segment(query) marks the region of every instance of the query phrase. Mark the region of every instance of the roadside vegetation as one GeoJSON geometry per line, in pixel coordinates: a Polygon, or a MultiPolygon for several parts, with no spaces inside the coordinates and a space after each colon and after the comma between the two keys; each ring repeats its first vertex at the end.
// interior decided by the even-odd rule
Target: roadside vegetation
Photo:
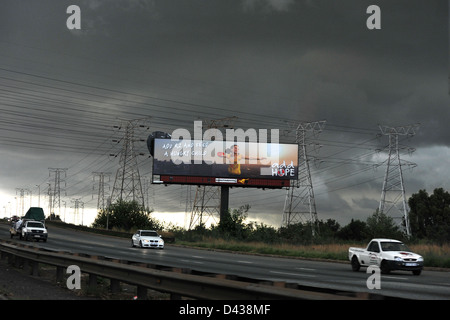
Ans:
{"type": "Polygon", "coordinates": [[[102,228],[110,230],[116,230],[130,232],[136,231],[138,229],[146,229],[161,230],[164,226],[158,221],[151,217],[152,210],[148,208],[143,208],[135,201],[127,201],[119,200],[118,202],[110,204],[108,207],[99,211],[97,216],[92,225],[95,228],[102,228]]]}
{"type": "Polygon", "coordinates": [[[332,219],[318,221],[317,225],[313,226],[308,223],[301,223],[278,228],[261,223],[248,221],[249,204],[229,211],[228,215],[218,224],[207,227],[201,224],[190,230],[171,225],[165,225],[152,218],[150,209],[144,209],[134,202],[118,202],[99,212],[92,226],[98,229],[106,229],[131,233],[138,229],[151,229],[158,230],[175,239],[176,244],[210,249],[240,251],[258,254],[283,255],[284,256],[347,261],[348,246],[365,247],[371,238],[391,238],[404,241],[412,251],[419,253],[424,257],[426,266],[450,268],[450,194],[439,187],[430,196],[424,189],[412,195],[408,202],[410,209],[410,221],[412,237],[405,237],[405,235],[393,219],[377,210],[364,221],[352,219],[349,224],[342,226],[336,221],[332,219]]]}
{"type": "Polygon", "coordinates": [[[342,226],[334,219],[320,220],[314,228],[315,232],[310,224],[298,224],[277,228],[259,223],[249,222],[247,218],[250,207],[246,206],[231,210],[227,218],[216,225],[206,228],[201,225],[192,230],[186,230],[182,228],[171,228],[178,244],[193,245],[204,248],[251,252],[261,254],[268,254],[307,258],[328,259],[347,261],[348,247],[353,246],[365,247],[371,238],[391,238],[403,241],[409,246],[411,250],[420,254],[424,257],[426,266],[450,268],[450,194],[441,188],[437,188],[430,196],[424,189],[412,195],[408,202],[410,209],[410,222],[412,237],[406,237],[398,225],[392,218],[377,210],[365,220],[352,219],[349,224],[342,226]]]}
{"type": "Polygon", "coordinates": [[[377,211],[365,221],[353,220],[347,225],[342,228],[335,220],[319,221],[316,227],[314,236],[310,224],[297,224],[286,227],[276,228],[269,226],[246,221],[247,213],[250,207],[246,206],[232,210],[225,224],[220,223],[209,228],[198,226],[192,230],[187,230],[180,228],[172,228],[177,244],[199,247],[209,249],[239,251],[260,254],[278,255],[314,259],[326,259],[348,261],[348,250],[349,246],[365,247],[371,238],[392,238],[404,241],[409,246],[411,250],[424,256],[426,266],[450,268],[450,242],[434,242],[427,239],[421,239],[416,237],[406,238],[398,226],[394,223],[393,219],[377,211]]]}

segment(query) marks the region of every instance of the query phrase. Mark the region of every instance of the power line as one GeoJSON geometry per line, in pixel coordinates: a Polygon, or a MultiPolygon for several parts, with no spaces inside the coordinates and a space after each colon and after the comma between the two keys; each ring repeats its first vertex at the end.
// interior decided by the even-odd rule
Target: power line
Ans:
{"type": "MultiPolygon", "coordinates": [[[[79,165],[79,169],[73,175],[85,172],[114,170],[115,163],[106,163],[111,148],[106,145],[105,141],[111,138],[107,127],[122,114],[122,106],[131,106],[129,116],[143,117],[152,114],[153,125],[166,131],[180,127],[189,127],[195,118],[201,116],[209,116],[213,118],[230,114],[230,109],[177,99],[145,94],[137,94],[123,90],[116,90],[108,87],[96,86],[45,76],[3,68],[2,86],[3,90],[0,96],[1,108],[7,118],[1,123],[0,146],[13,146],[17,148],[65,152],[82,155],[84,160],[92,155],[105,161],[85,163],[80,161],[74,165],[79,165]],[[18,133],[27,133],[27,137],[21,137],[18,133]],[[94,168],[97,163],[100,168],[94,168]]],[[[337,164],[323,167],[319,171],[309,168],[313,174],[330,172],[334,167],[351,164],[369,166],[370,162],[364,160],[362,155],[358,157],[348,155],[348,150],[365,149],[372,150],[372,145],[337,139],[316,140],[325,147],[340,148],[339,151],[324,157],[311,159],[311,163],[337,164]],[[336,154],[344,154],[349,157],[336,158],[336,154]]],[[[239,110],[232,113],[239,115],[239,124],[243,129],[253,126],[278,128],[287,121],[284,117],[271,114],[246,112],[243,105],[239,110]]],[[[334,133],[373,135],[375,130],[327,123],[327,131],[334,133]]],[[[89,193],[90,188],[81,180],[74,185],[69,186],[76,193],[89,193]]],[[[281,137],[281,141],[290,141],[292,132],[288,132],[281,137]]],[[[366,170],[358,170],[342,176],[349,178],[366,170]]],[[[324,183],[338,181],[332,178],[327,178],[324,183]]]]}

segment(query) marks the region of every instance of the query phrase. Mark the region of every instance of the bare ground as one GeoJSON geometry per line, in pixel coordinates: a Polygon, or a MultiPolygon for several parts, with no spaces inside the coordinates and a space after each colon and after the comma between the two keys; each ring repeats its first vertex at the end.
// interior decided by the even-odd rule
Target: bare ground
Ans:
{"type": "MultiPolygon", "coordinates": [[[[136,293],[136,288],[125,284],[121,284],[121,292],[112,294],[109,290],[109,280],[100,278],[97,282],[97,287],[93,290],[87,288],[87,276],[82,274],[81,289],[77,290],[68,290],[65,280],[59,283],[56,282],[56,268],[51,266],[41,265],[39,268],[39,276],[31,275],[27,268],[13,266],[8,263],[7,259],[0,259],[0,300],[131,300],[135,299],[136,293]]],[[[148,299],[164,300],[168,299],[168,295],[148,290],[148,299]]]]}

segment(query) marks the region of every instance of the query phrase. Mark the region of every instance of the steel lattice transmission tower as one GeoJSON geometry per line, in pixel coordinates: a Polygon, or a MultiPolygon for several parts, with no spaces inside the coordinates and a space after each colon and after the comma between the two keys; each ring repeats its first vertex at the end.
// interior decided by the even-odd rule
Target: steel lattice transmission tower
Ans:
{"type": "Polygon", "coordinates": [[[79,197],[78,199],[74,199],[70,200],[74,203],[74,224],[76,224],[83,225],[84,223],[84,203],[79,197]],[[79,217],[79,209],[81,206],[82,210],[81,224],[80,224],[79,217]]]}
{"type": "Polygon", "coordinates": [[[313,236],[317,233],[317,223],[318,221],[314,194],[308,156],[306,139],[307,133],[311,133],[315,135],[321,132],[325,125],[326,121],[318,121],[314,122],[304,122],[294,125],[296,136],[296,142],[299,147],[298,174],[298,180],[291,180],[291,187],[287,189],[283,214],[282,223],[283,226],[288,226],[292,224],[303,223],[309,221],[311,224],[313,236]]]}
{"type": "MultiPolygon", "coordinates": [[[[67,175],[67,168],[49,168],[49,172],[50,178],[53,173],[54,175],[54,184],[53,193],[50,202],[50,218],[52,213],[56,215],[61,216],[60,212],[61,204],[61,185],[62,181],[65,185],[65,179],[67,175]],[[56,208],[57,210],[57,215],[56,212],[56,208]],[[62,176],[61,174],[63,174],[63,178],[62,176]]],[[[50,190],[49,193],[50,195],[50,190]]]]}
{"type": "MultiPolygon", "coordinates": [[[[105,196],[105,184],[106,186],[105,180],[105,176],[109,178],[111,173],[99,172],[93,172],[94,178],[93,176],[94,181],[94,183],[97,176],[98,178],[98,192],[97,197],[98,195],[97,206],[97,210],[101,210],[105,209],[107,202],[107,200],[105,196]]],[[[94,191],[95,189],[95,184],[94,186],[94,191]]]]}
{"type": "Polygon", "coordinates": [[[189,224],[189,229],[191,229],[197,225],[202,225],[211,218],[215,222],[217,222],[220,215],[220,187],[214,186],[198,186],[196,192],[194,200],[193,208],[191,214],[191,218],[189,224]]]}
{"type": "MultiPolygon", "coordinates": [[[[202,225],[209,219],[213,219],[215,223],[220,216],[221,202],[221,187],[215,186],[197,186],[196,192],[194,200],[188,229],[192,229],[196,225],[202,225]]],[[[232,128],[233,124],[237,117],[228,117],[225,118],[206,121],[206,129],[232,128]]],[[[207,140],[212,138],[204,135],[203,139],[207,140]]]]}
{"type": "Polygon", "coordinates": [[[19,199],[18,197],[19,203],[17,204],[17,208],[20,208],[20,215],[21,217],[25,215],[25,192],[28,196],[30,194],[30,190],[22,188],[16,188],[16,196],[18,191],[20,196],[19,199]]]}
{"type": "Polygon", "coordinates": [[[409,219],[409,212],[405,195],[405,190],[402,171],[402,166],[407,166],[412,167],[417,166],[413,163],[401,160],[400,155],[400,149],[406,148],[399,145],[399,136],[414,136],[419,126],[418,124],[396,127],[382,126],[380,125],[379,127],[383,135],[387,135],[389,139],[389,143],[387,148],[388,154],[388,158],[382,163],[387,165],[381,194],[381,198],[379,206],[379,212],[402,220],[405,232],[409,237],[411,234],[409,219]]]}
{"type": "Polygon", "coordinates": [[[122,142],[122,148],[120,154],[120,160],[119,167],[116,173],[115,179],[111,195],[111,203],[114,203],[120,200],[127,201],[135,201],[144,208],[145,207],[143,191],[138,166],[138,156],[144,153],[138,153],[138,152],[134,142],[146,140],[136,138],[136,132],[138,128],[143,128],[147,127],[141,124],[141,120],[127,120],[123,121],[121,126],[118,126],[119,130],[125,129],[123,137],[118,142],[122,142]]]}

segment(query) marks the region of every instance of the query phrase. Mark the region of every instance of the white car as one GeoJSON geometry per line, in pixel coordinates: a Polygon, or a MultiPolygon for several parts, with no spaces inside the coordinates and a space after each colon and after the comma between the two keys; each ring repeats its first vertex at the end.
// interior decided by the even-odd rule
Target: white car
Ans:
{"type": "Polygon", "coordinates": [[[164,249],[164,241],[161,237],[156,231],[150,230],[137,230],[135,234],[133,234],[131,242],[132,247],[138,246],[142,248],[146,247],[164,249]]]}
{"type": "Polygon", "coordinates": [[[388,273],[392,270],[400,270],[411,271],[415,275],[420,275],[424,265],[424,261],[423,257],[413,252],[403,243],[397,240],[389,239],[373,239],[366,248],[360,248],[350,247],[348,253],[348,257],[351,263],[353,271],[358,271],[362,267],[367,267],[371,265],[374,265],[379,267],[383,273],[388,273]]]}

